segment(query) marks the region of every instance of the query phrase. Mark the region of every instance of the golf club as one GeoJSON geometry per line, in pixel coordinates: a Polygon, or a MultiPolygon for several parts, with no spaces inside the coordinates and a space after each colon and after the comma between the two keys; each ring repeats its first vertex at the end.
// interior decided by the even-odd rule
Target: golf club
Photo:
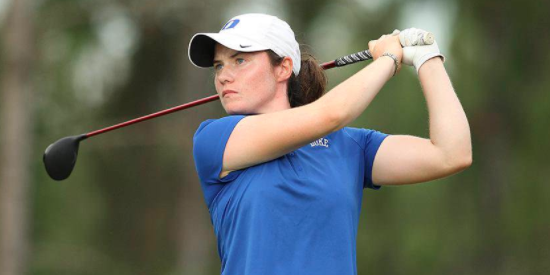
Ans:
{"type": "MultiPolygon", "coordinates": [[[[73,136],[65,137],[55,142],[47,147],[43,156],[46,171],[51,178],[58,181],[64,180],[69,177],[76,163],[78,152],[80,142],[88,138],[117,129],[147,120],[203,104],[212,101],[219,100],[219,95],[214,95],[171,108],[105,128],[84,134],[73,136]]],[[[348,55],[332,61],[321,64],[322,69],[329,69],[343,66],[366,60],[372,59],[372,56],[368,50],[348,55]]]]}

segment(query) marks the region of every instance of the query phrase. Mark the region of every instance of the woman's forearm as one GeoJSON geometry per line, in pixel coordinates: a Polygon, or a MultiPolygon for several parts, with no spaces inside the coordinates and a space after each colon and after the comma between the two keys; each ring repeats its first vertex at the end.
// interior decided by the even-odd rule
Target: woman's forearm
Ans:
{"type": "Polygon", "coordinates": [[[240,121],[232,132],[225,149],[223,161],[222,176],[229,171],[241,169],[277,158],[341,128],[361,114],[394,71],[394,61],[389,57],[381,57],[359,72],[342,83],[313,103],[290,109],[253,116],[248,116],[240,121]]]}
{"type": "Polygon", "coordinates": [[[335,127],[335,131],[345,126],[357,118],[367,107],[372,101],[386,82],[391,78],[394,71],[394,62],[392,58],[388,57],[381,57],[354,75],[338,85],[322,97],[316,103],[333,119],[330,119],[335,127]]]}
{"type": "Polygon", "coordinates": [[[470,130],[467,118],[459,100],[454,90],[440,58],[433,58],[424,63],[419,71],[419,77],[427,103],[429,114],[430,140],[436,147],[440,148],[445,155],[449,164],[454,165],[459,164],[459,165],[471,163],[472,154],[470,130]]]}

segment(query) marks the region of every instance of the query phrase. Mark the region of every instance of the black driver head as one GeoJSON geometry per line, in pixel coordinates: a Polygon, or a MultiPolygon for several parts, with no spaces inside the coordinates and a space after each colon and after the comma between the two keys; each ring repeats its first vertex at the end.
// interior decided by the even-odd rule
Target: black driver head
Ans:
{"type": "Polygon", "coordinates": [[[88,137],[84,134],[77,136],[72,136],[63,138],[48,146],[43,156],[43,159],[47,173],[53,179],[59,181],[63,180],[69,177],[76,163],[80,141],[88,137]]]}

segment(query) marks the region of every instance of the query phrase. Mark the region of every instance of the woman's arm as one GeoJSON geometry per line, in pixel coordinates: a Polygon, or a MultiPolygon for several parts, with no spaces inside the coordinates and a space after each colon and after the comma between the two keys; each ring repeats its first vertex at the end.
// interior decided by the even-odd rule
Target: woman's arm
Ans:
{"type": "MultiPolygon", "coordinates": [[[[220,178],[226,175],[231,171],[241,169],[277,158],[306,144],[341,128],[359,116],[372,101],[382,87],[392,75],[394,71],[394,60],[389,57],[382,57],[373,62],[368,66],[340,84],[315,102],[299,107],[272,113],[246,117],[239,122],[233,131],[227,143],[223,159],[223,166],[220,178]]],[[[378,58],[384,51],[392,53],[401,59],[402,49],[397,37],[393,36],[378,40],[374,57],[378,58]]],[[[374,53],[374,44],[369,43],[370,48],[374,53]]]]}
{"type": "Polygon", "coordinates": [[[472,153],[470,131],[466,116],[440,58],[432,58],[423,64],[419,71],[419,77],[427,103],[429,111],[430,139],[419,138],[411,136],[398,135],[388,136],[381,145],[374,160],[372,175],[373,182],[379,185],[392,185],[418,183],[448,176],[463,170],[470,166],[472,162],[472,153]]]}

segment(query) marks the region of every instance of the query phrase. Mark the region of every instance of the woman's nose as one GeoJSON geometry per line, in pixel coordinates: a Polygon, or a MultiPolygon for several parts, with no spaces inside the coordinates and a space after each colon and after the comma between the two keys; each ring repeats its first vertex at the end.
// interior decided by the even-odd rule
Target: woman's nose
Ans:
{"type": "Polygon", "coordinates": [[[234,79],[234,72],[232,72],[230,68],[226,67],[224,67],[218,74],[218,80],[223,84],[232,82],[234,79]]]}

